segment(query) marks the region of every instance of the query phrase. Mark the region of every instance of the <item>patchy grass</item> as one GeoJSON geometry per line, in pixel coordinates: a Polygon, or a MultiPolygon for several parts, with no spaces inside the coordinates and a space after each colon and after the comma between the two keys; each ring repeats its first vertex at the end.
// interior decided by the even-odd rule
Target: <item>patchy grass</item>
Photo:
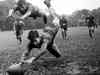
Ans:
{"type": "MultiPolygon", "coordinates": [[[[58,59],[52,59],[48,57],[53,57],[49,54],[47,54],[42,57],[41,56],[41,60],[43,57],[44,59],[42,62],[38,61],[37,62],[38,65],[35,65],[35,70],[36,68],[39,69],[44,70],[46,74],[42,74],[45,75],[67,75],[65,74],[71,75],[75,74],[84,75],[92,75],[96,74],[99,75],[100,69],[100,37],[100,27],[96,30],[95,35],[96,33],[96,40],[94,40],[90,39],[88,33],[88,29],[85,27],[74,27],[69,29],[69,35],[71,35],[71,39],[69,40],[65,40],[65,41],[61,39],[60,31],[58,34],[56,40],[56,42],[63,56],[62,58],[58,59]]],[[[0,68],[1,70],[6,68],[13,63],[19,62],[22,52],[26,49],[25,46],[26,46],[28,41],[27,42],[26,36],[27,38],[27,32],[28,32],[27,30],[24,34],[24,39],[23,44],[21,48],[17,45],[17,43],[15,39],[15,35],[11,32],[0,32],[0,33],[2,36],[0,38],[0,68]]],[[[33,66],[29,68],[33,71],[34,68],[34,64],[32,64],[33,66]]],[[[38,52],[38,51],[34,51],[33,54],[39,53],[38,52]]]]}

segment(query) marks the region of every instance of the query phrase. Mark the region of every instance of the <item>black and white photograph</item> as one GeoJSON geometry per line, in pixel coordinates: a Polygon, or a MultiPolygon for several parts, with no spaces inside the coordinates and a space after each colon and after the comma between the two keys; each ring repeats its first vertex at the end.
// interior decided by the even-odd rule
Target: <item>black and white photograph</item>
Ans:
{"type": "Polygon", "coordinates": [[[0,0],[0,75],[100,75],[100,0],[0,0]]]}

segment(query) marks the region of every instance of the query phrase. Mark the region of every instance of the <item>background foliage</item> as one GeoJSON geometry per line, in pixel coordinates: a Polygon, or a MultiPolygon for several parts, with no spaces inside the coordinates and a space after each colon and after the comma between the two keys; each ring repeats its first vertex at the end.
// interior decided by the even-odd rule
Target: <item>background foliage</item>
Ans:
{"type": "MultiPolygon", "coordinates": [[[[96,23],[99,25],[100,23],[100,8],[95,9],[91,10],[91,11],[86,9],[80,10],[78,10],[72,13],[72,15],[63,15],[66,16],[66,17],[68,21],[69,26],[86,26],[85,22],[85,18],[88,14],[88,12],[90,12],[94,15],[96,23]]],[[[8,14],[9,9],[12,8],[15,3],[14,0],[6,0],[8,1],[0,2],[0,29],[3,30],[12,30],[13,23],[13,19],[7,19],[6,17],[8,14]]],[[[25,25],[26,23],[25,28],[26,29],[40,28],[45,26],[43,22],[42,18],[38,18],[38,19],[33,21],[33,19],[29,18],[26,20],[25,21],[25,25]]],[[[48,20],[49,19],[47,26],[48,25],[51,23],[52,17],[48,16],[48,20]]]]}

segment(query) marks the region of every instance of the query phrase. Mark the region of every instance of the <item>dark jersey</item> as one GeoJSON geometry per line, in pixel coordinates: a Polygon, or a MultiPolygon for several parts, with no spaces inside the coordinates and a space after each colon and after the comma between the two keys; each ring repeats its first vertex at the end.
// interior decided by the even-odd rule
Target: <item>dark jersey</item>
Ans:
{"type": "Polygon", "coordinates": [[[32,48],[41,48],[41,47],[43,43],[43,38],[40,38],[40,37],[37,31],[30,31],[27,38],[31,41],[30,42],[29,46],[32,48]]]}
{"type": "Polygon", "coordinates": [[[88,27],[95,26],[96,25],[94,19],[94,17],[92,16],[88,16],[90,17],[86,17],[86,22],[88,26],[88,27]]]}
{"type": "Polygon", "coordinates": [[[67,30],[67,20],[65,19],[60,19],[60,22],[61,28],[67,30]]]}

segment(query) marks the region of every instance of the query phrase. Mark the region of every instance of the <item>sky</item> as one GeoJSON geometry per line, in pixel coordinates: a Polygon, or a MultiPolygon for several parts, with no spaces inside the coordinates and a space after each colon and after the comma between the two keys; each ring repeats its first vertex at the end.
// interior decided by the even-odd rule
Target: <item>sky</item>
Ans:
{"type": "Polygon", "coordinates": [[[0,1],[4,1],[5,0],[0,0],[0,1]]]}
{"type": "MultiPolygon", "coordinates": [[[[73,14],[71,13],[77,10],[86,9],[90,9],[90,10],[100,7],[100,0],[52,0],[51,3],[53,8],[55,9],[56,13],[61,14],[69,14],[67,15],[73,14]]],[[[40,8],[45,8],[47,7],[43,4],[43,0],[27,0],[30,2],[34,5],[38,6],[40,8]]],[[[3,0],[0,0],[1,1],[3,0]]]]}
{"type": "Polygon", "coordinates": [[[60,14],[63,14],[61,13],[66,14],[64,13],[69,14],[70,14],[75,11],[77,10],[86,9],[92,10],[93,9],[100,7],[100,0],[55,0],[54,3],[56,11],[60,14]]]}

